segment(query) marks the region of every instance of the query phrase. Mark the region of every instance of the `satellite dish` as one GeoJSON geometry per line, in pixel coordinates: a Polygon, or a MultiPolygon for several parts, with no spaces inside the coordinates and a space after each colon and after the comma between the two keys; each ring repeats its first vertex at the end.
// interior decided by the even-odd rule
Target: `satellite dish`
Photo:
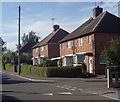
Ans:
{"type": "Polygon", "coordinates": [[[74,51],[76,48],[76,46],[73,46],[70,48],[74,51]]]}

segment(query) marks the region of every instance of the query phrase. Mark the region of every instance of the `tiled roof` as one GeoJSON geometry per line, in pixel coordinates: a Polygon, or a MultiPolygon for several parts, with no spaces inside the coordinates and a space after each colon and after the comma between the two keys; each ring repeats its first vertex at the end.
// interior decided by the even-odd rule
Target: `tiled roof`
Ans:
{"type": "Polygon", "coordinates": [[[23,46],[20,48],[20,52],[28,52],[32,50],[32,47],[37,43],[35,42],[29,42],[27,43],[23,46]]]}
{"type": "Polygon", "coordinates": [[[51,33],[41,41],[31,48],[34,48],[42,46],[46,44],[53,43],[59,43],[59,41],[69,34],[68,32],[62,29],[58,29],[57,31],[51,33]]]}
{"type": "Polygon", "coordinates": [[[60,43],[74,39],[79,38],[77,37],[88,35],[86,34],[97,33],[120,33],[120,28],[119,30],[120,24],[120,18],[106,11],[102,13],[100,15],[94,19],[92,17],[89,19],[79,27],[76,29],[71,33],[60,41],[60,43]]]}

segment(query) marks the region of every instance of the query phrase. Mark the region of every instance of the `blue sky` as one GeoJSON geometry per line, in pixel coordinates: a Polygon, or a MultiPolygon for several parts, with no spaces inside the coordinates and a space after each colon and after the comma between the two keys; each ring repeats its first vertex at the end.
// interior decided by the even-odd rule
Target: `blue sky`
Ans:
{"type": "MultiPolygon", "coordinates": [[[[18,28],[18,6],[20,5],[22,10],[21,11],[21,36],[25,33],[32,31],[30,30],[37,32],[37,35],[42,39],[52,32],[52,22],[51,18],[55,18],[55,24],[59,24],[61,28],[65,29],[66,31],[71,32],[81,25],[84,22],[91,17],[92,17],[92,9],[95,7],[95,3],[94,2],[2,2],[2,32],[0,32],[1,34],[2,39],[6,42],[7,46],[7,48],[11,50],[15,50],[16,48],[15,44],[17,44],[17,38],[18,32],[17,34],[18,28]]],[[[100,6],[103,7],[104,11],[108,11],[113,14],[118,15],[118,3],[116,2],[105,2],[100,6]]],[[[99,5],[101,4],[98,1],[96,4],[99,5]]]]}

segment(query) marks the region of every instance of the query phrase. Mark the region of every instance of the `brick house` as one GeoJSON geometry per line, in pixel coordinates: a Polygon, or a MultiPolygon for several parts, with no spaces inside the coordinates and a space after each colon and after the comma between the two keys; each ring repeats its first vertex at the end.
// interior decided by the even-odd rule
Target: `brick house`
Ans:
{"type": "Polygon", "coordinates": [[[39,64],[41,63],[41,59],[44,58],[49,58],[47,59],[55,58],[59,58],[60,56],[60,48],[59,50],[60,46],[59,41],[69,34],[68,32],[62,29],[61,29],[59,25],[54,25],[53,28],[53,32],[50,34],[40,42],[38,43],[34,46],[33,47],[33,54],[32,52],[33,59],[32,57],[33,61],[33,65],[39,64]]]}
{"type": "Polygon", "coordinates": [[[20,50],[20,54],[23,56],[28,56],[28,54],[32,52],[32,47],[38,42],[32,41],[30,41],[28,42],[21,47],[20,50]]]}
{"type": "Polygon", "coordinates": [[[70,65],[78,66],[82,64],[83,63],[85,63],[87,67],[87,72],[94,73],[104,73],[105,71],[105,62],[104,57],[102,54],[103,49],[108,46],[109,43],[108,42],[119,37],[120,35],[120,28],[119,30],[120,24],[120,18],[108,12],[107,11],[103,12],[103,8],[100,8],[98,5],[97,7],[93,9],[93,17],[92,17],[89,19],[79,27],[76,29],[71,33],[60,41],[60,55],[62,58],[62,62],[63,66],[72,66],[70,65]]]}

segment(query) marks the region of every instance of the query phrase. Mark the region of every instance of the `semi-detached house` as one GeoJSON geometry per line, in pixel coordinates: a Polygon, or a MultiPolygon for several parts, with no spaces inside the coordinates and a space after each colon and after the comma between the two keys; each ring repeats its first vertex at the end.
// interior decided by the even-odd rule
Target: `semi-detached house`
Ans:
{"type": "Polygon", "coordinates": [[[84,23],[79,27],[60,41],[60,55],[62,59],[63,66],[72,66],[70,65],[78,66],[82,64],[83,63],[85,63],[87,67],[87,72],[94,73],[104,73],[105,71],[105,67],[106,63],[105,62],[104,57],[102,54],[103,49],[108,46],[110,41],[119,37],[120,37],[120,18],[106,11],[104,13],[102,8],[98,6],[93,9],[93,17],[90,18],[84,23]]]}
{"type": "Polygon", "coordinates": [[[55,58],[59,58],[60,56],[60,46],[59,41],[69,34],[68,32],[62,29],[61,29],[59,25],[54,25],[53,28],[53,32],[51,33],[40,42],[36,44],[36,45],[32,47],[32,51],[33,59],[32,57],[33,63],[33,65],[36,65],[41,63],[42,58],[46,58],[48,59],[55,58]]]}

